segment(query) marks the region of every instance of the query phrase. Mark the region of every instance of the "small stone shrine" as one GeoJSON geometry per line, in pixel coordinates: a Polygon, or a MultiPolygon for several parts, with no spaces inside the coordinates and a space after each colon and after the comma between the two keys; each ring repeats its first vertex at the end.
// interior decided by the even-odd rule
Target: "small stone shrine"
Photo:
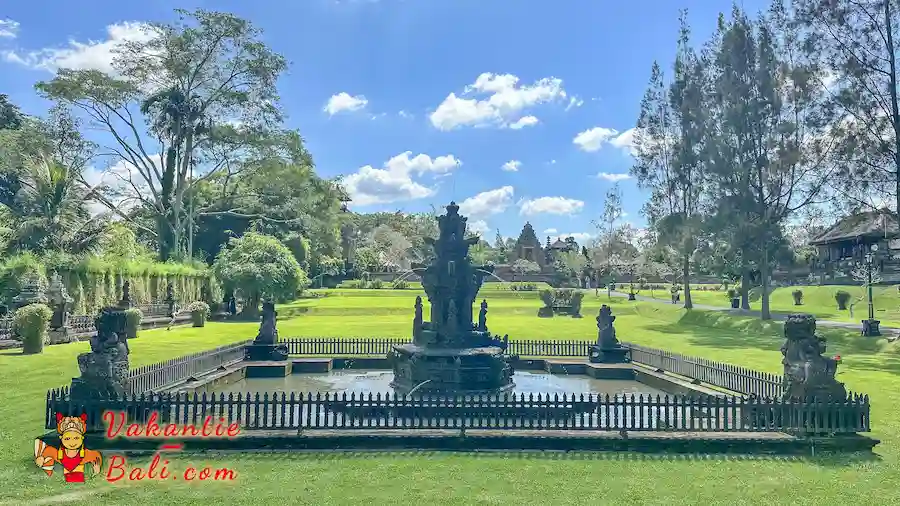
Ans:
{"type": "Polygon", "coordinates": [[[77,359],[81,376],[72,380],[70,395],[72,399],[113,398],[124,395],[128,392],[129,352],[125,331],[126,325],[126,316],[123,309],[115,307],[108,307],[101,310],[95,320],[96,335],[90,339],[91,352],[79,354],[77,359]]]}
{"type": "Polygon", "coordinates": [[[592,363],[624,363],[629,361],[628,354],[628,348],[622,346],[617,339],[614,325],[615,317],[612,313],[612,308],[604,304],[600,309],[596,319],[598,330],[598,339],[596,344],[589,347],[589,361],[592,363]]]}
{"type": "Polygon", "coordinates": [[[466,218],[458,214],[459,207],[453,201],[446,208],[446,215],[438,217],[439,239],[426,239],[437,255],[422,275],[422,282],[430,304],[430,321],[423,321],[423,306],[421,297],[416,298],[412,343],[395,346],[390,354],[394,375],[392,386],[399,394],[406,395],[413,392],[448,394],[492,393],[506,391],[513,387],[513,370],[505,353],[508,341],[494,337],[486,330],[487,302],[482,302],[477,327],[473,322],[472,307],[485,276],[491,273],[492,267],[473,267],[468,257],[469,247],[477,242],[478,238],[465,238],[466,218]]]}
{"type": "Polygon", "coordinates": [[[122,309],[131,309],[134,305],[130,292],[130,281],[125,280],[122,285],[122,295],[121,299],[118,303],[118,307],[122,309]]]}
{"type": "Polygon", "coordinates": [[[48,290],[48,300],[52,310],[53,311],[49,326],[49,334],[50,344],[55,344],[66,343],[70,341],[69,328],[69,318],[73,300],[68,294],[66,289],[59,274],[55,272],[52,275],[48,290]]]}
{"type": "Polygon", "coordinates": [[[288,355],[287,346],[278,344],[278,336],[276,323],[277,317],[274,303],[268,300],[262,304],[262,318],[259,331],[253,343],[247,346],[245,354],[247,360],[256,361],[282,361],[287,360],[288,355]]]}
{"type": "Polygon", "coordinates": [[[847,393],[843,383],[838,382],[835,378],[837,370],[837,361],[833,358],[821,356],[826,350],[826,339],[816,335],[816,320],[811,314],[793,314],[788,316],[784,326],[785,342],[781,349],[784,358],[782,362],[784,369],[783,378],[784,382],[783,399],[814,399],[822,402],[847,399],[847,393]]]}

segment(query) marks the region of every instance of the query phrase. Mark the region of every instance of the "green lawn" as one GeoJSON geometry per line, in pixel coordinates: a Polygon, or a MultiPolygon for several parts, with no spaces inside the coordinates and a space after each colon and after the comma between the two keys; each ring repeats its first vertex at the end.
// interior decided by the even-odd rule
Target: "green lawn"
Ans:
{"type": "MultiPolygon", "coordinates": [[[[109,484],[99,477],[85,486],[65,485],[57,473],[50,479],[31,462],[32,438],[42,432],[45,391],[67,383],[77,374],[76,355],[88,349],[87,343],[52,346],[39,356],[22,356],[14,352],[0,352],[0,450],[8,457],[0,472],[0,503],[21,504],[42,498],[48,502],[147,504],[281,504],[340,505],[362,503],[377,505],[437,503],[448,505],[501,504],[753,504],[899,504],[900,444],[900,360],[896,343],[862,338],[855,333],[822,329],[829,340],[829,352],[843,355],[840,378],[852,390],[870,392],[873,405],[873,435],[883,441],[877,448],[879,460],[820,456],[814,459],[658,456],[619,454],[461,454],[404,452],[391,454],[247,454],[170,457],[172,470],[191,464],[234,468],[238,473],[237,483],[137,482],[109,484]]],[[[780,373],[781,326],[749,318],[738,318],[715,312],[695,311],[688,313],[670,305],[613,300],[618,335],[622,340],[780,373]]],[[[279,307],[281,336],[409,336],[415,290],[339,291],[315,299],[304,299],[279,307]]],[[[515,338],[593,339],[596,335],[595,313],[606,297],[587,296],[583,318],[537,319],[538,295],[499,296],[489,291],[488,324],[492,331],[515,338]]],[[[255,336],[255,323],[209,323],[205,329],[148,330],[130,344],[132,366],[151,363],[255,336]]]]}
{"type": "MultiPolygon", "coordinates": [[[[819,318],[836,321],[849,321],[858,322],[867,317],[867,298],[865,290],[861,286],[841,285],[831,286],[806,286],[780,287],[773,290],[770,301],[771,309],[778,312],[805,312],[814,314],[819,318]],[[851,301],[854,305],[852,319],[849,310],[839,310],[833,294],[838,290],[844,290],[851,294],[851,301]],[[803,292],[802,305],[796,306],[791,292],[799,289],[803,292]]],[[[873,301],[876,311],[876,317],[885,325],[900,326],[900,286],[873,286],[873,301]]],[[[693,303],[724,307],[731,307],[725,289],[715,290],[691,289],[691,295],[693,303]]],[[[653,297],[668,301],[670,296],[662,290],[654,290],[653,297]]],[[[759,311],[761,303],[758,299],[751,301],[751,309],[759,311]]],[[[639,292],[645,296],[651,296],[649,289],[639,292]]]]}

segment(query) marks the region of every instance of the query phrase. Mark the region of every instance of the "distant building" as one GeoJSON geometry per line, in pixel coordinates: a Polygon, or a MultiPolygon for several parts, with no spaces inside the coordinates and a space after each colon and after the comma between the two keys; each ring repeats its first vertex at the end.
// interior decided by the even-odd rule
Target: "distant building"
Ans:
{"type": "Polygon", "coordinates": [[[511,264],[518,260],[525,260],[537,263],[543,269],[546,264],[546,255],[530,223],[526,222],[518,238],[512,251],[509,252],[509,263],[511,264]]]}
{"type": "Polygon", "coordinates": [[[890,255],[900,253],[900,231],[896,216],[889,209],[859,213],[845,217],[808,243],[817,248],[819,263],[832,263],[861,258],[869,251],[872,245],[877,245],[879,254],[890,255]]]}
{"type": "Polygon", "coordinates": [[[580,250],[579,246],[573,237],[568,237],[563,240],[558,239],[553,243],[551,244],[549,235],[546,240],[546,246],[545,251],[547,259],[546,260],[548,265],[553,263],[557,259],[559,255],[572,251],[577,252],[580,250]]]}

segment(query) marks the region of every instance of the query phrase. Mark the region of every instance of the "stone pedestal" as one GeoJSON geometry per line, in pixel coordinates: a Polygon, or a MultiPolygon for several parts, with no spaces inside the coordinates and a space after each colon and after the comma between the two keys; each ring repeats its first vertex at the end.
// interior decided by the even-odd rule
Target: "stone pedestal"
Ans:
{"type": "Polygon", "coordinates": [[[245,359],[251,361],[283,361],[288,359],[288,352],[287,347],[283,345],[265,344],[250,344],[245,349],[245,359]]]}
{"type": "Polygon", "coordinates": [[[630,361],[628,348],[620,346],[605,349],[597,345],[591,345],[589,348],[589,362],[594,363],[626,363],[630,361]]]}
{"type": "Polygon", "coordinates": [[[862,320],[862,336],[869,336],[873,337],[882,335],[880,331],[880,320],[870,320],[862,320]]]}
{"type": "Polygon", "coordinates": [[[51,278],[50,284],[48,288],[48,299],[53,311],[50,322],[49,339],[51,344],[58,344],[67,343],[71,341],[70,331],[68,324],[73,299],[69,296],[60,276],[54,272],[51,278]]]}
{"type": "Polygon", "coordinates": [[[130,292],[130,281],[123,281],[122,290],[122,296],[121,300],[117,304],[119,308],[124,309],[131,309],[134,305],[130,292]]]}

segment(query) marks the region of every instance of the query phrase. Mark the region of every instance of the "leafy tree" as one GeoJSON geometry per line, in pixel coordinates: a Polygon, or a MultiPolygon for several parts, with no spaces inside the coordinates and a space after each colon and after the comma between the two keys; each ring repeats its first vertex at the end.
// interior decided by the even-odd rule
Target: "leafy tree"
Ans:
{"type": "Polygon", "coordinates": [[[4,94],[0,94],[0,130],[10,129],[13,130],[20,128],[23,122],[24,118],[17,106],[9,102],[8,96],[4,94]]]}
{"type": "Polygon", "coordinates": [[[244,297],[243,315],[254,318],[258,315],[260,300],[271,298],[279,302],[292,300],[309,284],[309,280],[289,249],[275,237],[251,232],[240,238],[233,238],[228,242],[228,247],[220,252],[213,265],[213,270],[226,289],[234,289],[244,297]]]}
{"type": "Polygon", "coordinates": [[[829,166],[821,142],[824,133],[815,127],[818,116],[818,101],[821,89],[815,80],[817,68],[798,56],[798,32],[790,24],[780,3],[775,2],[769,12],[752,23],[740,9],[735,8],[730,21],[720,20],[720,30],[713,42],[711,73],[714,91],[709,102],[706,146],[718,198],[721,220],[728,223],[734,249],[740,252],[743,299],[747,297],[749,267],[752,261],[757,265],[762,294],[761,313],[763,319],[770,319],[769,286],[774,259],[784,248],[783,224],[788,217],[812,202],[830,176],[829,166]]]}
{"type": "MultiPolygon", "coordinates": [[[[109,133],[114,142],[106,147],[105,154],[129,164],[128,170],[115,172],[127,202],[143,207],[156,221],[154,233],[159,246],[160,257],[185,256],[191,249],[189,235],[195,215],[190,200],[197,186],[215,177],[224,176],[227,181],[248,166],[248,159],[272,156],[272,139],[278,140],[281,117],[277,107],[276,81],[287,63],[259,40],[259,31],[248,22],[230,14],[198,10],[191,13],[178,9],[178,23],[151,25],[149,36],[126,43],[118,50],[113,64],[115,76],[92,70],[59,70],[54,80],[36,85],[45,97],[79,108],[97,125],[109,133]]],[[[220,215],[261,218],[239,207],[208,211],[220,215]]],[[[126,219],[130,216],[113,200],[106,200],[110,209],[126,219]]]]}
{"type": "Polygon", "coordinates": [[[523,259],[518,259],[512,264],[511,269],[514,274],[521,276],[540,272],[540,266],[535,262],[523,259]]]}
{"type": "Polygon", "coordinates": [[[892,200],[894,210],[900,209],[900,104],[898,98],[897,38],[900,33],[900,7],[894,1],[876,0],[793,0],[795,16],[793,20],[801,25],[802,49],[825,70],[806,77],[812,82],[805,84],[827,98],[820,124],[837,140],[835,156],[840,162],[841,176],[829,178],[832,187],[842,198],[833,200],[844,202],[848,200],[861,207],[880,207],[876,202],[886,199],[892,200]]]}

